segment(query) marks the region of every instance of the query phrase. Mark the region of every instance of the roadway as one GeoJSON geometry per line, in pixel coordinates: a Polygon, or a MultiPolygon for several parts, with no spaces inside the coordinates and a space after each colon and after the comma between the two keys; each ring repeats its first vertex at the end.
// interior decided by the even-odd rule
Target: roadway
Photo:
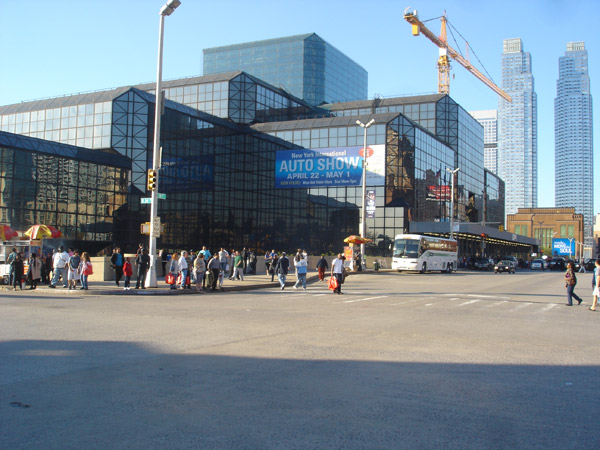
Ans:
{"type": "Polygon", "coordinates": [[[577,292],[585,298],[581,306],[566,307],[562,274],[522,272],[515,275],[486,273],[420,274],[372,273],[351,276],[343,287],[344,295],[332,295],[323,283],[310,284],[307,291],[275,288],[208,295],[148,296],[77,296],[29,292],[0,294],[0,399],[0,448],[383,448],[599,448],[598,405],[600,313],[589,312],[591,274],[580,274],[577,292]]]}

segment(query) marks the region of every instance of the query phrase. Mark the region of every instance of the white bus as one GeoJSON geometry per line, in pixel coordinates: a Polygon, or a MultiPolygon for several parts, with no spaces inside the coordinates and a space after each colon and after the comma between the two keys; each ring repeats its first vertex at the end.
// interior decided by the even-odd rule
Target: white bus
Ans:
{"type": "Polygon", "coordinates": [[[456,240],[411,234],[396,235],[393,250],[393,255],[392,268],[401,271],[418,271],[421,273],[437,270],[444,272],[450,273],[457,268],[457,244],[456,240]]]}

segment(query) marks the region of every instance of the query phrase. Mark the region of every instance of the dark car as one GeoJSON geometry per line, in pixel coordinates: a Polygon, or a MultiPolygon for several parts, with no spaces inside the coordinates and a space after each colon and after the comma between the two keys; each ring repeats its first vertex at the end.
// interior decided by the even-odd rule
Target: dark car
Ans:
{"type": "Polygon", "coordinates": [[[553,258],[548,264],[548,269],[551,270],[558,270],[562,271],[566,269],[566,262],[564,258],[553,258]]]}
{"type": "Polygon", "coordinates": [[[506,272],[515,274],[516,272],[515,266],[514,262],[507,260],[503,260],[499,262],[494,266],[494,272],[497,273],[506,272]]]}
{"type": "Polygon", "coordinates": [[[488,258],[480,258],[475,261],[474,266],[475,270],[484,270],[489,271],[494,270],[494,265],[493,260],[492,260],[488,258]]]}
{"type": "Polygon", "coordinates": [[[595,259],[594,259],[591,258],[586,260],[584,266],[586,271],[593,271],[595,268],[595,259]]]}

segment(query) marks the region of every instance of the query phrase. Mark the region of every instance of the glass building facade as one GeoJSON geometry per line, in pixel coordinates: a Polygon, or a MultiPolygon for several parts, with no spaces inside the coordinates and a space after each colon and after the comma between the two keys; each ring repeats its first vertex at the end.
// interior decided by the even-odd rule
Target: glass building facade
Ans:
{"type": "Polygon", "coordinates": [[[537,206],[537,98],[534,88],[534,79],[532,73],[532,61],[530,52],[524,52],[521,38],[504,40],[502,59],[502,89],[512,97],[512,103],[500,98],[498,108],[498,174],[504,181],[506,185],[506,214],[515,214],[519,208],[529,208],[537,206]]]}
{"type": "Polygon", "coordinates": [[[244,71],[275,86],[283,89],[313,105],[319,105],[324,103],[363,99],[368,95],[368,75],[366,70],[316,34],[306,34],[207,49],[203,49],[203,74],[208,75],[236,71],[244,71]]]}
{"type": "Polygon", "coordinates": [[[132,164],[129,160],[113,152],[96,151],[0,131],[0,223],[10,224],[13,229],[24,231],[34,224],[47,224],[58,227],[67,241],[86,241],[90,249],[99,241],[102,249],[102,243],[114,240],[114,220],[127,202],[128,174],[132,164]]]}
{"type": "Polygon", "coordinates": [[[498,143],[497,110],[483,110],[481,111],[472,111],[468,112],[484,127],[484,168],[496,174],[498,170],[498,143]]]}
{"type": "Polygon", "coordinates": [[[593,233],[593,198],[594,188],[593,165],[593,113],[588,70],[588,56],[584,42],[569,42],[564,56],[559,58],[559,78],[557,82],[557,95],[554,102],[555,116],[555,207],[574,207],[576,212],[583,215],[586,245],[591,246],[593,233]]]}

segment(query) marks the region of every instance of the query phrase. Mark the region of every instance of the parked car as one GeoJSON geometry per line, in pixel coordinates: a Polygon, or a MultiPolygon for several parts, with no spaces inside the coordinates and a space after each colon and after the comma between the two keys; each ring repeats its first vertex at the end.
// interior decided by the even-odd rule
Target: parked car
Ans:
{"type": "Polygon", "coordinates": [[[586,271],[593,271],[595,268],[595,259],[594,259],[591,258],[586,260],[584,265],[586,271]]]}
{"type": "Polygon", "coordinates": [[[551,270],[558,270],[562,271],[566,269],[566,262],[564,258],[553,258],[548,264],[548,269],[551,270]]]}
{"type": "Polygon", "coordinates": [[[497,273],[505,272],[512,273],[516,273],[515,264],[511,261],[507,260],[503,260],[499,262],[494,266],[494,272],[497,273]]]}
{"type": "Polygon", "coordinates": [[[492,259],[488,258],[480,258],[476,260],[474,264],[474,268],[478,270],[484,270],[489,271],[494,270],[494,262],[492,259]]]}
{"type": "Polygon", "coordinates": [[[542,259],[536,259],[532,261],[531,266],[531,270],[546,270],[547,266],[547,262],[542,259]]]}

